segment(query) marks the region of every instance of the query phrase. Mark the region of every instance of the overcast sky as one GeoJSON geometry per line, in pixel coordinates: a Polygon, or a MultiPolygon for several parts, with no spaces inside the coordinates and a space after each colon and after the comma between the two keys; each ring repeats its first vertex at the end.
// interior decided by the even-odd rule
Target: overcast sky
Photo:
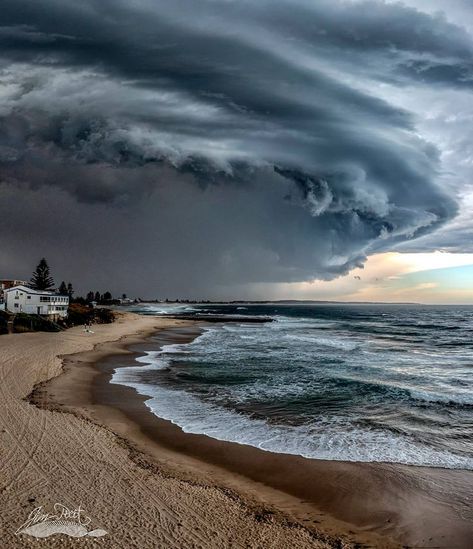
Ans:
{"type": "MultiPolygon", "coordinates": [[[[346,0],[45,0],[3,0],[0,21],[0,277],[28,277],[41,256],[48,258],[57,281],[70,279],[81,292],[96,288],[145,297],[259,298],[378,298],[373,284],[407,274],[406,269],[387,275],[385,267],[397,255],[420,258],[403,264],[416,265],[417,272],[427,271],[428,255],[440,250],[448,252],[435,268],[464,266],[473,250],[473,149],[473,11],[469,0],[350,1],[346,0]]],[[[419,298],[441,282],[407,279],[408,295],[391,288],[396,299],[419,298]]],[[[468,286],[451,301],[473,300],[468,286]]]]}

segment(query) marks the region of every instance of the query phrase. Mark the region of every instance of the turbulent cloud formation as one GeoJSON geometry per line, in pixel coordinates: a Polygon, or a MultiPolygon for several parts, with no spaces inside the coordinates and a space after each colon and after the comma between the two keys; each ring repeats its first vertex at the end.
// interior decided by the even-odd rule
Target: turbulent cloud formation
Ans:
{"type": "Polygon", "coordinates": [[[51,256],[68,276],[84,262],[90,269],[86,284],[103,275],[103,281],[136,292],[195,292],[210,295],[218,283],[230,295],[232,287],[249,282],[279,282],[330,279],[362,264],[368,254],[401,246],[422,236],[423,240],[456,217],[460,200],[458,189],[445,174],[444,152],[432,133],[422,131],[422,111],[394,99],[395,93],[408,96],[426,88],[437,94],[459,93],[468,98],[473,90],[473,41],[469,30],[441,14],[425,12],[413,6],[379,1],[239,0],[179,0],[168,2],[152,0],[8,1],[3,1],[0,27],[0,241],[2,259],[22,272],[35,249],[51,256]],[[136,273],[130,264],[147,264],[146,272],[136,273]],[[76,250],[72,260],[62,259],[70,247],[76,250]],[[189,289],[189,264],[194,272],[189,289]],[[186,280],[176,273],[186,269],[186,280]]]}

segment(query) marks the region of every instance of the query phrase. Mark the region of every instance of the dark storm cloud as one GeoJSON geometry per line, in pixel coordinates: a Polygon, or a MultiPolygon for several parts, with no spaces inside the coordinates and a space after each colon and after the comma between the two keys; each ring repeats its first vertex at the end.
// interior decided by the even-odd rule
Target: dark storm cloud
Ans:
{"type": "MultiPolygon", "coordinates": [[[[468,32],[438,15],[432,16],[402,5],[379,2],[346,2],[182,0],[172,2],[99,0],[37,2],[16,0],[3,2],[0,24],[1,79],[0,96],[0,175],[5,193],[19,187],[18,196],[49,188],[84,205],[88,225],[112,232],[114,215],[122,215],[126,227],[145,224],[148,236],[137,246],[144,253],[151,248],[169,195],[176,215],[173,221],[192,233],[207,223],[215,229],[203,238],[195,265],[215,265],[215,282],[304,280],[313,277],[330,278],[361,264],[367,255],[432,231],[455,215],[457,203],[439,183],[440,153],[416,132],[416,113],[407,112],[376,96],[376,87],[383,83],[403,87],[427,83],[450,89],[470,89],[472,81],[472,41],[468,32]],[[209,203],[218,195],[218,213],[201,205],[201,215],[185,222],[199,196],[209,203]],[[115,212],[96,219],[96,207],[115,212]],[[187,194],[177,201],[173,189],[177,187],[187,194]],[[236,212],[229,203],[233,199],[242,206],[236,212]],[[155,207],[143,207],[147,200],[155,207]]],[[[16,228],[5,207],[3,236],[16,228]]],[[[54,237],[56,226],[51,226],[45,241],[54,237]]],[[[123,250],[108,261],[119,260],[127,254],[123,250]]],[[[185,253],[176,245],[169,255],[185,253]]]]}

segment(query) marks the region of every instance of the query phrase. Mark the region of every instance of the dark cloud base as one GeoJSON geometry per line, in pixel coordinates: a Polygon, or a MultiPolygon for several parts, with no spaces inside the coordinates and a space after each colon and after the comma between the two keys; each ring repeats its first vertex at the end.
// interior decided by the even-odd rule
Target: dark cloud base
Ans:
{"type": "Polygon", "coordinates": [[[133,2],[88,0],[80,1],[4,1],[0,30],[0,247],[1,270],[15,268],[22,275],[37,255],[48,255],[70,279],[78,270],[85,273],[85,286],[97,279],[113,289],[124,287],[137,291],[209,295],[220,285],[334,278],[363,263],[368,253],[388,250],[436,230],[457,214],[456,198],[441,183],[439,150],[418,135],[415,116],[376,96],[376,87],[384,82],[401,89],[423,85],[468,90],[473,80],[471,35],[440,16],[431,16],[400,4],[377,2],[309,1],[235,2],[213,1],[133,2]]]}

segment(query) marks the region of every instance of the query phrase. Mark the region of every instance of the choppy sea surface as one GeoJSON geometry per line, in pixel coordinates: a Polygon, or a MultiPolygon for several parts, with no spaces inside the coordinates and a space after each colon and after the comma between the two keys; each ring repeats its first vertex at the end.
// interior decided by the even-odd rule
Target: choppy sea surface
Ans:
{"type": "Polygon", "coordinates": [[[212,325],[190,344],[165,346],[137,359],[142,366],[117,369],[112,382],[134,387],[140,393],[151,396],[146,405],[158,416],[173,422],[187,432],[206,434],[214,438],[247,444],[275,452],[298,454],[306,457],[335,460],[390,462],[451,468],[473,469],[473,306],[373,305],[222,305],[168,306],[142,304],[135,310],[144,314],[186,313],[265,316],[275,321],[263,324],[225,323],[212,325]]]}

